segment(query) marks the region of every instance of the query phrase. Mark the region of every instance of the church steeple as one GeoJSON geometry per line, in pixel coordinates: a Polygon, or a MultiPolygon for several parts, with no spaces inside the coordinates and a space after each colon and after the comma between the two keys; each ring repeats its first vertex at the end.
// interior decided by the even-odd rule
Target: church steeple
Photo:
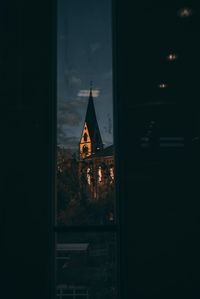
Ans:
{"type": "Polygon", "coordinates": [[[92,89],[92,85],[91,83],[89,96],[88,103],[85,120],[83,129],[79,146],[79,149],[80,159],[83,159],[88,156],[98,151],[103,149],[103,144],[98,124],[97,120],[96,115],[93,98],[92,89]]]}
{"type": "Polygon", "coordinates": [[[93,83],[94,82],[90,81],[90,89],[89,98],[92,97],[93,99],[92,90],[92,85],[93,83]]]}

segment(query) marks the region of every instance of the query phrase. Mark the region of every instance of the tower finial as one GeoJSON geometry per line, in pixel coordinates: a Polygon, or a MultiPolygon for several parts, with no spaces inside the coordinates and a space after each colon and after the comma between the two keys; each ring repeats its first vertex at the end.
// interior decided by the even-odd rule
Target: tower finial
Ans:
{"type": "Polygon", "coordinates": [[[90,97],[92,97],[92,93],[93,81],[90,81],[90,97]]]}

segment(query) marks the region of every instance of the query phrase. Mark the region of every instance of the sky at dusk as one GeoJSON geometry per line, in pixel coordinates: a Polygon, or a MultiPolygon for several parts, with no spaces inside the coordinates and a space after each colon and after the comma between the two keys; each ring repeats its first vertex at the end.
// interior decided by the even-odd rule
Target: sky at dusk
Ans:
{"type": "Polygon", "coordinates": [[[57,143],[67,148],[78,149],[78,143],[80,139],[87,107],[88,96],[80,96],[82,90],[89,90],[90,86],[90,81],[93,81],[93,89],[99,91],[99,95],[93,98],[101,134],[105,147],[113,143],[113,126],[112,83],[112,43],[111,20],[111,0],[58,0],[57,54],[57,131],[57,143]]]}

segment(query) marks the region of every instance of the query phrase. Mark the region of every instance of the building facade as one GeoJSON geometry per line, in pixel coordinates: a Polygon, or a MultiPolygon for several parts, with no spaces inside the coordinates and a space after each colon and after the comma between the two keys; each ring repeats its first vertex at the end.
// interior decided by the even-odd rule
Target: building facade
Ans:
{"type": "Polygon", "coordinates": [[[92,89],[90,89],[87,110],[82,132],[79,145],[79,176],[81,180],[82,185],[88,193],[91,199],[96,200],[103,198],[109,195],[113,194],[114,186],[114,149],[113,145],[105,148],[103,144],[96,116],[94,104],[93,100],[92,89]]]}

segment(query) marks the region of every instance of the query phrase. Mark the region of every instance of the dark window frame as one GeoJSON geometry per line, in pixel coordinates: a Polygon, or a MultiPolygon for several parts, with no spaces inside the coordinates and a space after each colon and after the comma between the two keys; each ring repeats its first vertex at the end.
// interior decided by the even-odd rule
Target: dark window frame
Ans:
{"type": "MultiPolygon", "coordinates": [[[[116,55],[115,40],[116,38],[114,30],[116,29],[116,6],[115,0],[109,0],[111,3],[111,19],[112,41],[112,62],[113,78],[112,82],[113,86],[113,110],[114,152],[115,176],[115,203],[116,223],[108,225],[104,224],[94,225],[56,225],[56,207],[55,196],[52,197],[53,213],[53,221],[54,247],[54,260],[56,260],[56,233],[98,233],[114,233],[116,236],[116,242],[115,249],[116,247],[117,279],[117,284],[116,286],[118,290],[117,292],[118,296],[116,299],[121,299],[121,285],[120,281],[121,277],[120,271],[121,267],[120,265],[121,261],[120,256],[120,237],[121,233],[120,222],[121,216],[119,212],[120,211],[119,200],[120,195],[119,192],[119,186],[117,178],[118,174],[119,164],[118,158],[119,156],[117,148],[118,144],[118,116],[116,90],[116,78],[115,74],[116,70],[116,55]]],[[[57,65],[57,4],[59,0],[58,0],[53,3],[54,18],[53,25],[54,47],[53,45],[54,53],[54,60],[53,64],[54,68],[54,85],[53,90],[54,98],[58,97],[57,96],[56,91],[57,84],[56,83],[57,77],[56,73],[57,65]]],[[[52,176],[53,184],[53,190],[52,194],[56,195],[56,158],[57,136],[57,101],[53,101],[53,109],[54,113],[53,122],[54,141],[53,139],[54,157],[53,161],[54,167],[53,171],[54,175],[52,176]]],[[[51,299],[56,298],[56,276],[55,278],[56,265],[54,261],[54,271],[53,275],[55,284],[54,291],[54,297],[51,299]]]]}

